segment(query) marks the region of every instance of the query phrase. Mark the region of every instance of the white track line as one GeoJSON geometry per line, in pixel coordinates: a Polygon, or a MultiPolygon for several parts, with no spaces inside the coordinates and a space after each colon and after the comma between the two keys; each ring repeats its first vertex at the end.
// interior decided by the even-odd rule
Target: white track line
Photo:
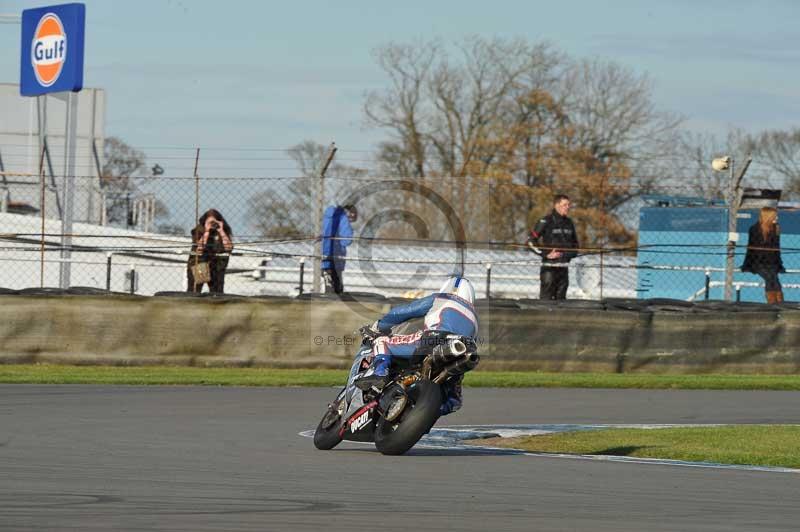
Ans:
{"type": "MultiPolygon", "coordinates": [[[[435,448],[449,450],[473,451],[479,454],[488,452],[500,454],[509,454],[545,458],[557,458],[656,465],[766,472],[773,473],[800,473],[800,469],[777,467],[723,464],[664,459],[631,457],[608,455],[592,455],[534,452],[515,449],[460,443],[465,440],[483,438],[495,436],[510,437],[613,428],[655,429],[677,427],[699,427],[722,426],[722,424],[531,424],[529,425],[468,425],[450,426],[432,429],[430,434],[423,437],[416,446],[423,448],[435,448]]],[[[297,434],[304,437],[313,438],[314,430],[307,430],[297,434]]],[[[371,442],[347,442],[371,445],[371,442]]]]}

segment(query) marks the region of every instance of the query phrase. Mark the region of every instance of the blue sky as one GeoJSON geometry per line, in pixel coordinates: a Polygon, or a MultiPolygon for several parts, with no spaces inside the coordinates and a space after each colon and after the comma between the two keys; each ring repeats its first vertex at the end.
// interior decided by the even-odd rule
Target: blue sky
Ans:
{"type": "MultiPolygon", "coordinates": [[[[790,1],[648,2],[618,1],[608,4],[594,1],[526,2],[460,0],[456,2],[406,1],[398,3],[351,1],[262,2],[238,1],[87,1],[87,26],[85,86],[102,87],[108,91],[107,132],[139,146],[176,145],[287,147],[306,138],[325,143],[335,139],[343,149],[368,150],[382,132],[364,129],[361,105],[365,90],[382,87],[384,79],[369,52],[386,41],[440,38],[453,41],[468,34],[548,40],[572,56],[609,58],[653,77],[657,106],[685,115],[690,129],[720,133],[731,125],[753,130],[793,126],[800,111],[800,32],[797,27],[800,3],[790,1]]],[[[15,25],[0,25],[0,81],[18,81],[18,51],[20,30],[15,25]]],[[[0,0],[0,13],[12,14],[50,2],[0,0]]]]}

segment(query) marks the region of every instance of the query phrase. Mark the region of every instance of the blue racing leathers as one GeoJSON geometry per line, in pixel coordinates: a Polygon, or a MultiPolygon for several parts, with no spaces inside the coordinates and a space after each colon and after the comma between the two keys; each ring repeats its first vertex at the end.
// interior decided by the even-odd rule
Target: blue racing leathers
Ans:
{"type": "MultiPolygon", "coordinates": [[[[373,365],[375,375],[387,374],[393,356],[411,357],[422,343],[424,335],[434,332],[438,332],[476,338],[478,330],[477,316],[472,303],[453,294],[436,293],[401,306],[393,308],[382,318],[377,323],[380,330],[387,331],[393,327],[413,319],[424,317],[424,328],[413,334],[377,337],[372,344],[375,357],[373,365]]],[[[443,385],[446,395],[440,414],[445,416],[461,407],[461,380],[463,376],[447,380],[443,385]]]]}

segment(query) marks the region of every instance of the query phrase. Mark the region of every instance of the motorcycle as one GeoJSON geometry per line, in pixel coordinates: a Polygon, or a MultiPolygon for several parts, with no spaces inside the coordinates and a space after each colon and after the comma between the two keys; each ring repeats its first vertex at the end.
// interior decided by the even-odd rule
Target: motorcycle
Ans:
{"type": "Polygon", "coordinates": [[[376,448],[384,455],[401,455],[410,449],[431,429],[438,419],[445,394],[443,387],[449,379],[456,379],[477,366],[480,359],[474,339],[467,337],[442,333],[435,333],[424,338],[423,345],[411,358],[393,357],[389,375],[381,390],[374,387],[362,391],[356,385],[358,376],[369,368],[372,355],[372,338],[366,336],[354,361],[346,385],[330,404],[314,432],[314,445],[321,450],[330,450],[344,440],[375,443],[376,448]]]}

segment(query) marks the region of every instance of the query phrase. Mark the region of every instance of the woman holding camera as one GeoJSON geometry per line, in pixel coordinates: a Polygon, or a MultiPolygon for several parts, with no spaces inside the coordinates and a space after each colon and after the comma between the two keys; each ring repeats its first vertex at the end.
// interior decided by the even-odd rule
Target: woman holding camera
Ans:
{"type": "Polygon", "coordinates": [[[215,209],[209,209],[198,219],[198,224],[192,231],[192,250],[187,267],[188,291],[198,293],[202,291],[203,284],[208,284],[210,293],[224,293],[224,287],[225,271],[228,265],[229,255],[233,248],[232,235],[232,229],[219,211],[215,209]],[[208,276],[203,272],[207,268],[208,276]],[[201,266],[204,262],[207,266],[201,266]]]}

